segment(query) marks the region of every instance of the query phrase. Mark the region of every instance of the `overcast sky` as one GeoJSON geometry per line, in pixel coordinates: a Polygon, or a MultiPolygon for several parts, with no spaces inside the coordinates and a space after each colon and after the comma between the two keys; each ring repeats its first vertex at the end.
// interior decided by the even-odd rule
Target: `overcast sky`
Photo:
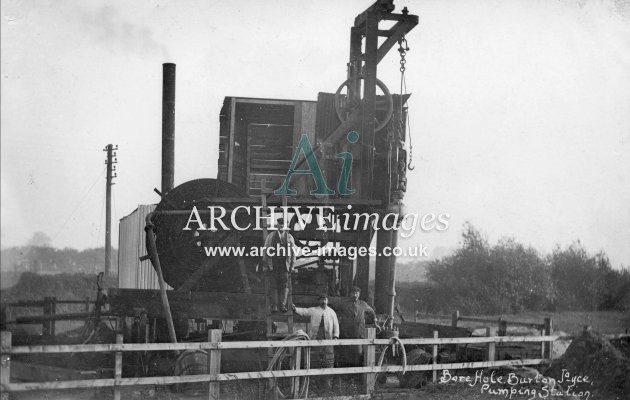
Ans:
{"type": "MultiPolygon", "coordinates": [[[[176,184],[195,178],[217,176],[219,112],[224,96],[238,96],[316,100],[318,91],[333,92],[344,79],[353,18],[373,1],[50,1],[3,0],[1,4],[1,183],[1,246],[23,245],[37,230],[49,234],[55,247],[93,248],[104,244],[105,144],[118,144],[118,175],[113,191],[115,221],[133,211],[137,205],[158,202],[152,188],[160,186],[161,63],[177,63],[176,144],[176,184]]],[[[450,228],[444,233],[416,234],[409,243],[422,242],[435,255],[458,244],[464,220],[486,233],[492,242],[508,235],[545,253],[579,239],[591,253],[604,249],[615,265],[630,265],[630,8],[627,1],[509,0],[396,1],[398,11],[404,6],[420,17],[420,23],[408,36],[407,73],[415,170],[409,173],[409,190],[405,199],[410,212],[450,213],[450,228]]],[[[379,65],[379,76],[393,92],[399,91],[398,54],[394,49],[379,65]]],[[[113,243],[118,243],[115,223],[113,243]]]]}

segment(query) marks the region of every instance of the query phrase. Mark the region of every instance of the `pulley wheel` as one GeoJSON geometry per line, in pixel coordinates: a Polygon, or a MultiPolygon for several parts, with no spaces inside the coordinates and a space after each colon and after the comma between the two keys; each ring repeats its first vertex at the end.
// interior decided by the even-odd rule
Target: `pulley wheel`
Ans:
{"type": "MultiPolygon", "coordinates": [[[[335,110],[339,119],[342,123],[345,122],[348,117],[356,108],[360,107],[363,100],[356,97],[351,98],[347,95],[342,94],[344,88],[349,90],[352,82],[350,78],[341,84],[337,90],[334,97],[334,102],[335,110]]],[[[393,108],[394,108],[392,96],[385,84],[376,78],[376,86],[382,90],[384,99],[375,101],[375,111],[384,110],[386,114],[380,119],[375,119],[375,132],[382,130],[389,122],[393,114],[393,108]]],[[[364,76],[358,76],[357,80],[364,80],[364,76]]]]}

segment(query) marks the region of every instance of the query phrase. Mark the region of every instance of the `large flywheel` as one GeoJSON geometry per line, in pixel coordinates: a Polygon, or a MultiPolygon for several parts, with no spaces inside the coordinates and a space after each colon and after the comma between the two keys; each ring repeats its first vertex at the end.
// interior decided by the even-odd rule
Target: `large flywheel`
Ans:
{"type": "MultiPolygon", "coordinates": [[[[177,186],[166,194],[155,210],[151,219],[154,226],[156,248],[166,283],[176,289],[193,289],[205,291],[219,290],[224,291],[239,291],[243,289],[243,264],[248,257],[227,256],[207,253],[210,248],[245,246],[251,237],[245,238],[239,230],[231,226],[230,215],[231,209],[239,205],[239,199],[248,199],[238,188],[227,182],[209,178],[189,181],[177,186]],[[217,223],[211,230],[208,206],[224,206],[227,214],[222,220],[228,229],[217,223]],[[200,225],[191,213],[195,205],[204,224],[200,225]]],[[[246,226],[253,217],[240,213],[236,218],[237,226],[246,226]]],[[[262,235],[258,241],[262,243],[262,235]]]]}

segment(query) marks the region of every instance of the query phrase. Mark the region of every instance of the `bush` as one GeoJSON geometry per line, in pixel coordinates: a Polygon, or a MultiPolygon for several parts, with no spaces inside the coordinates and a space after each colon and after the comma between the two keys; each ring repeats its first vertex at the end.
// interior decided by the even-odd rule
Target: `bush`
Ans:
{"type": "Polygon", "coordinates": [[[466,314],[489,314],[516,313],[525,311],[572,310],[627,310],[630,305],[630,271],[612,269],[607,258],[603,252],[591,257],[578,241],[564,250],[557,247],[550,256],[543,257],[534,249],[523,245],[510,238],[502,239],[492,247],[480,232],[467,222],[462,235],[463,239],[461,247],[448,256],[430,263],[427,273],[428,283],[414,284],[413,288],[399,285],[399,302],[404,309],[412,308],[431,313],[445,313],[457,309],[466,314]]]}

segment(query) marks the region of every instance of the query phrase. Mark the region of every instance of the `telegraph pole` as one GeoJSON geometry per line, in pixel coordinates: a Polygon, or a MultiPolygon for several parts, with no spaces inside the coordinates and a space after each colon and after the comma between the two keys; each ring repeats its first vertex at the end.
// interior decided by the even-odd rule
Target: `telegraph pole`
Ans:
{"type": "Polygon", "coordinates": [[[111,144],[109,144],[102,150],[107,152],[107,158],[104,163],[107,165],[106,186],[106,219],[105,242],[105,275],[109,275],[111,272],[111,188],[113,184],[112,180],[117,177],[115,164],[117,163],[116,152],[118,150],[118,146],[115,147],[111,144]]]}

